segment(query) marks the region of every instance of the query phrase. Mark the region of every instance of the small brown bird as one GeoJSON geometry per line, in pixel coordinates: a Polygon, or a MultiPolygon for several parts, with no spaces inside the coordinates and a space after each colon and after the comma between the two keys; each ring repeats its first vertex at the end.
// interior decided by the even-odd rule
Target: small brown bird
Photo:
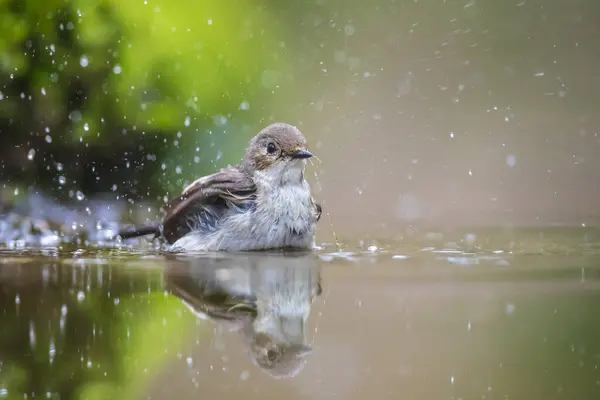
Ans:
{"type": "Polygon", "coordinates": [[[275,123],[266,127],[250,141],[242,162],[236,167],[225,168],[213,174],[199,178],[184,189],[183,194],[166,203],[162,210],[164,214],[162,222],[135,228],[131,231],[122,231],[118,234],[122,239],[151,234],[161,237],[169,243],[172,250],[189,251],[240,251],[282,248],[302,248],[309,249],[313,247],[317,221],[321,218],[322,207],[313,200],[309,185],[304,176],[305,166],[312,153],[308,151],[305,137],[296,127],[283,123],[275,123]]]}

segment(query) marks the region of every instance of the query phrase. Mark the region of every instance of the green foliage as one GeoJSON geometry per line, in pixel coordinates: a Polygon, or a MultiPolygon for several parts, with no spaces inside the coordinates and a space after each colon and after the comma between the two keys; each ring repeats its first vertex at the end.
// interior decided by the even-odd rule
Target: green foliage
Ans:
{"type": "MultiPolygon", "coordinates": [[[[186,0],[125,1],[111,0],[82,0],[62,1],[30,0],[20,4],[2,0],[0,49],[2,53],[2,68],[4,73],[14,73],[13,79],[31,74],[37,77],[32,85],[32,97],[42,98],[41,89],[47,94],[64,92],[66,84],[79,79],[83,84],[82,115],[73,125],[73,136],[94,138],[97,134],[105,109],[115,111],[116,118],[128,121],[139,129],[174,130],[183,128],[185,116],[194,110],[206,116],[229,113],[255,93],[253,82],[261,81],[263,71],[280,67],[284,61],[275,56],[270,56],[268,50],[276,47],[276,40],[263,32],[268,23],[268,15],[260,8],[253,7],[252,2],[201,2],[186,0]],[[83,129],[84,120],[89,129],[83,129]]],[[[64,93],[56,98],[64,101],[51,107],[66,106],[64,93]]],[[[4,85],[9,81],[3,76],[4,85]]]]}
{"type": "MultiPolygon", "coordinates": [[[[52,181],[45,178],[48,160],[58,160],[65,165],[65,172],[91,190],[111,188],[108,172],[120,167],[119,181],[148,180],[155,172],[134,173],[122,170],[123,153],[146,169],[160,171],[161,162],[145,163],[147,154],[160,157],[168,154],[170,145],[181,131],[192,137],[190,143],[207,143],[201,140],[214,125],[214,117],[249,114],[239,109],[242,103],[264,102],[265,97],[278,85],[279,70],[287,68],[287,61],[278,50],[281,33],[271,26],[267,9],[246,0],[214,2],[188,0],[0,0],[0,149],[0,157],[9,160],[16,158],[5,154],[14,145],[35,148],[37,156],[33,163],[14,163],[3,166],[0,175],[13,177],[29,170],[21,179],[51,186],[52,181]],[[88,163],[107,157],[102,183],[83,167],[69,164],[76,156],[88,163]]],[[[200,166],[209,167],[205,158],[200,166]]],[[[98,176],[102,167],[95,166],[98,176]]]]}

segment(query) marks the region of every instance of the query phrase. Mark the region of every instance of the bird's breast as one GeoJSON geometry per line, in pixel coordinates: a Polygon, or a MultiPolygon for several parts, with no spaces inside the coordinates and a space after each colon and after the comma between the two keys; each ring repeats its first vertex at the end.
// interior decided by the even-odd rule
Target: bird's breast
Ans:
{"type": "Polygon", "coordinates": [[[311,198],[310,191],[300,185],[290,185],[264,195],[261,203],[263,211],[277,218],[287,221],[292,221],[301,218],[307,218],[310,214],[311,198]]]}
{"type": "Polygon", "coordinates": [[[257,228],[267,230],[276,240],[278,236],[284,241],[291,236],[304,236],[313,234],[315,222],[310,191],[307,184],[299,184],[297,185],[286,185],[276,190],[262,193],[260,201],[257,201],[258,206],[256,211],[260,221],[257,225],[257,228]]]}

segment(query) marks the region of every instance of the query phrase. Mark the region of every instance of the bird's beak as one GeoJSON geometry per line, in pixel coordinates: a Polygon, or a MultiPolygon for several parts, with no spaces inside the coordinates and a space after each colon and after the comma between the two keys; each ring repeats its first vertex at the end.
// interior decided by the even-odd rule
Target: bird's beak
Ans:
{"type": "Polygon", "coordinates": [[[306,159],[312,157],[313,155],[310,151],[301,149],[297,149],[299,150],[296,150],[291,154],[292,158],[299,159],[306,159]]]}

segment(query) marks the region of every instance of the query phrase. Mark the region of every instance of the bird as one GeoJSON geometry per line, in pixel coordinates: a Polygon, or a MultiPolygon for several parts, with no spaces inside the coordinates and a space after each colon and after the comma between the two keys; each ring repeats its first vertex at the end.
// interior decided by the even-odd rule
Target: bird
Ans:
{"type": "Polygon", "coordinates": [[[286,123],[277,122],[267,126],[249,141],[244,157],[238,165],[221,169],[217,172],[199,178],[186,187],[180,195],[168,201],[161,209],[163,213],[162,221],[136,227],[132,230],[123,229],[116,234],[122,240],[151,234],[167,243],[168,249],[181,252],[224,251],[251,251],[283,248],[312,249],[315,245],[316,226],[322,214],[322,207],[313,198],[310,186],[305,177],[306,162],[314,155],[308,150],[306,138],[298,128],[286,123]]]}
{"type": "Polygon", "coordinates": [[[238,332],[253,364],[274,379],[287,379],[296,376],[304,367],[313,351],[312,343],[307,340],[308,320],[314,300],[322,294],[320,258],[315,254],[303,251],[268,251],[264,252],[226,253],[210,253],[196,257],[180,257],[167,264],[163,273],[166,291],[180,299],[189,310],[199,318],[213,320],[217,325],[217,331],[238,332]]]}

